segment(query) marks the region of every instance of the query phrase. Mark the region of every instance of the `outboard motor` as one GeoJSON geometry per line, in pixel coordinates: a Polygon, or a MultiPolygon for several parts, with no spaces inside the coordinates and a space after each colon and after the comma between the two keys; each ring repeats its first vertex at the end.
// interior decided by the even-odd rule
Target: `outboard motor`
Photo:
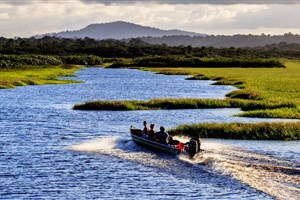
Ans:
{"type": "Polygon", "coordinates": [[[201,143],[199,137],[197,138],[198,137],[193,137],[193,139],[192,137],[188,143],[188,146],[187,151],[190,157],[192,158],[195,154],[199,152],[200,150],[201,143]]]}

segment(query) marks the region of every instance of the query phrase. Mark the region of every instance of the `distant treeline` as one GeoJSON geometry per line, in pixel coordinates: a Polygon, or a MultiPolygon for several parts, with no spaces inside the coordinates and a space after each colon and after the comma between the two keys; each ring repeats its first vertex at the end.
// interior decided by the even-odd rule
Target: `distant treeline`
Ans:
{"type": "Polygon", "coordinates": [[[111,68],[132,67],[191,67],[220,68],[236,67],[241,68],[281,68],[285,67],[280,61],[273,59],[251,58],[253,59],[239,58],[228,58],[224,57],[206,58],[208,57],[202,58],[190,56],[148,56],[146,57],[141,57],[129,60],[120,60],[116,62],[110,66],[111,68]]]}
{"type": "Polygon", "coordinates": [[[66,64],[79,65],[98,65],[102,64],[102,59],[99,57],[92,55],[74,55],[66,56],[44,55],[34,55],[30,54],[18,55],[1,55],[0,53],[0,69],[16,69],[25,68],[29,66],[45,66],[49,65],[53,66],[66,64]]]}
{"type": "Polygon", "coordinates": [[[300,42],[300,35],[291,33],[287,33],[283,35],[268,35],[264,34],[258,35],[247,34],[247,35],[243,34],[229,35],[215,35],[193,36],[186,36],[180,35],[157,37],[141,37],[140,39],[150,44],[165,44],[171,46],[190,45],[194,47],[200,47],[204,46],[208,47],[210,46],[218,48],[227,47],[233,47],[237,48],[242,47],[261,47],[266,45],[279,44],[279,43],[286,44],[294,44],[292,43],[299,44],[300,42]]]}
{"type": "Polygon", "coordinates": [[[233,47],[225,48],[219,48],[203,46],[201,47],[193,47],[190,45],[168,46],[164,44],[149,44],[139,39],[132,39],[128,41],[123,41],[110,39],[106,40],[97,40],[89,38],[79,39],[59,38],[47,36],[41,38],[19,38],[9,39],[0,37],[0,54],[30,54],[53,55],[65,56],[70,55],[93,55],[105,58],[131,58],[149,56],[153,56],[186,55],[203,58],[204,57],[219,57],[242,58],[269,58],[273,57],[290,58],[300,58],[300,44],[292,43],[284,43],[272,44],[261,47],[249,48],[237,48],[233,47]]]}

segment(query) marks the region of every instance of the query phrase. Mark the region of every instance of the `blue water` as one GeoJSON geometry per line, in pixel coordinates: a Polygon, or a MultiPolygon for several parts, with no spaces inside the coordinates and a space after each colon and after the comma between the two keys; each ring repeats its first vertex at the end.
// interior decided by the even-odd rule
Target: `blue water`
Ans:
{"type": "MultiPolygon", "coordinates": [[[[71,110],[74,104],[92,100],[133,99],[140,99],[145,100],[153,98],[171,97],[224,98],[225,94],[233,90],[232,86],[211,86],[212,81],[185,81],[186,76],[166,76],[138,70],[117,69],[87,68],[76,73],[74,79],[84,81],[83,84],[52,85],[19,87],[15,89],[0,90],[0,199],[135,199],[269,199],[287,197],[293,197],[299,193],[298,172],[300,160],[300,142],[241,141],[208,139],[203,141],[203,148],[207,149],[207,154],[197,160],[191,161],[184,158],[158,154],[142,148],[133,143],[128,134],[130,125],[141,127],[144,120],[170,128],[180,124],[200,122],[229,122],[233,121],[250,122],[257,122],[263,119],[233,117],[232,115],[242,112],[238,109],[167,110],[153,111],[81,111],[71,110]],[[255,165],[250,171],[258,176],[270,175],[268,170],[263,174],[255,170],[258,164],[264,166],[268,165],[297,170],[292,176],[297,179],[289,183],[290,177],[286,174],[278,174],[278,177],[287,176],[282,185],[290,184],[293,190],[283,188],[283,196],[275,191],[279,186],[273,181],[266,180],[270,187],[274,187],[274,192],[270,191],[259,185],[255,185],[242,169],[244,163],[255,165]]],[[[275,121],[271,119],[263,121],[275,121]]]]}

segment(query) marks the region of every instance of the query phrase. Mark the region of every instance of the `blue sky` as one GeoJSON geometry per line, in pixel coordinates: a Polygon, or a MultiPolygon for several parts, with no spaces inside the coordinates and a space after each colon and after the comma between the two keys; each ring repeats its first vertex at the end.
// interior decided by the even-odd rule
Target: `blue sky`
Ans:
{"type": "Polygon", "coordinates": [[[40,0],[0,0],[0,36],[9,37],[28,37],[37,34],[57,32],[67,30],[75,30],[80,29],[92,23],[103,23],[115,21],[124,21],[165,29],[178,29],[207,34],[222,35],[245,34],[282,34],[290,32],[300,34],[300,0],[288,0],[284,1],[278,0],[193,0],[182,1],[176,0],[159,0],[155,1],[137,0],[40,0]]]}

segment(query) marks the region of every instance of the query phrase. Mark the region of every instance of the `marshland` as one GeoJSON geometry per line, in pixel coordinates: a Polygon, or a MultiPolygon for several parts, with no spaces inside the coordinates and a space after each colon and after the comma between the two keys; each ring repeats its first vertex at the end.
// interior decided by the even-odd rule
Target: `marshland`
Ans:
{"type": "Polygon", "coordinates": [[[5,184],[1,191],[1,198],[110,198],[114,196],[121,198],[146,198],[150,195],[168,196],[162,188],[168,188],[167,192],[185,198],[195,196],[209,199],[224,196],[229,199],[266,199],[295,197],[299,195],[299,83],[300,62],[291,57],[273,55],[265,58],[268,52],[260,52],[262,56],[253,50],[246,49],[236,57],[236,49],[193,49],[189,52],[190,48],[157,46],[146,45],[137,47],[124,45],[122,50],[112,45],[110,51],[112,56],[108,56],[108,44],[101,53],[107,56],[92,54],[92,48],[81,44],[76,47],[76,39],[72,47],[50,48],[48,53],[41,52],[38,45],[15,48],[1,56],[1,89],[1,112],[1,183],[5,184]],[[198,134],[203,138],[202,148],[206,151],[203,157],[190,160],[184,157],[171,157],[149,151],[135,145],[129,137],[129,125],[140,127],[145,119],[152,123],[165,126],[171,134],[180,140],[187,140],[187,136],[198,134]],[[171,67],[165,62],[159,66],[135,64],[139,59],[131,58],[133,51],[149,55],[139,55],[141,60],[154,60],[162,57],[153,54],[163,52],[175,60],[184,60],[171,67]],[[226,62],[226,67],[187,66],[186,63],[200,58],[209,63],[226,62]],[[33,53],[24,55],[21,50],[25,47],[31,49],[33,53]],[[198,53],[205,50],[205,59],[198,53]],[[251,57],[255,63],[255,67],[251,67],[251,57]],[[247,66],[241,67],[244,59],[247,66]]]}

